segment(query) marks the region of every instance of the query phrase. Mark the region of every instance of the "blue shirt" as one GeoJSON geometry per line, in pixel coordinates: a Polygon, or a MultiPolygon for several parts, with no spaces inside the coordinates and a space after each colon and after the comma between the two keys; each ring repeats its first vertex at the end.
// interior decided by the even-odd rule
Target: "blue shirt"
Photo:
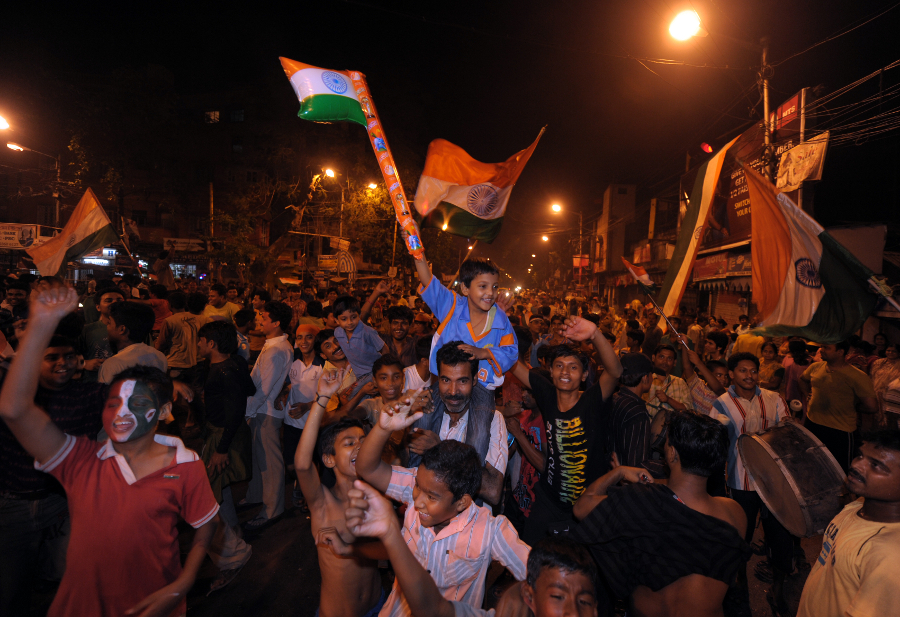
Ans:
{"type": "Polygon", "coordinates": [[[360,321],[352,333],[352,337],[348,339],[346,331],[340,327],[335,328],[334,335],[355,373],[358,378],[371,373],[374,362],[381,357],[381,349],[386,345],[374,329],[360,321]]]}
{"type": "Polygon", "coordinates": [[[476,335],[472,330],[467,298],[446,288],[433,276],[427,288],[419,287],[419,293],[423,300],[441,322],[433,338],[429,365],[431,373],[438,375],[436,355],[441,346],[447,342],[459,340],[466,344],[481,348],[488,349],[491,355],[488,359],[480,360],[477,378],[486,388],[493,389],[503,383],[503,374],[511,369],[518,359],[518,346],[514,331],[505,313],[494,304],[489,311],[485,332],[476,335]]]}

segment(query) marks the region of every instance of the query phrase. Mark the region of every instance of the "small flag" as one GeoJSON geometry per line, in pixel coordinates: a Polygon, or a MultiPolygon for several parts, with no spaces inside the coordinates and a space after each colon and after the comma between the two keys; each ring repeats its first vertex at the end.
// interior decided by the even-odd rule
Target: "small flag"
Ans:
{"type": "Polygon", "coordinates": [[[753,332],[762,336],[800,336],[824,344],[841,342],[861,327],[875,306],[877,298],[870,290],[869,281],[873,274],[817,223],[782,192],[752,169],[742,163],[748,184],[752,216],[751,223],[752,287],[753,299],[758,309],[760,327],[753,332]]]}
{"type": "Polygon", "coordinates": [[[491,243],[499,233],[511,191],[528,161],[543,133],[543,128],[535,141],[527,148],[515,154],[503,163],[491,164],[479,162],[466,153],[463,149],[443,139],[433,140],[429,146],[423,174],[420,178],[414,202],[415,208],[423,220],[422,226],[438,228],[455,235],[491,243]]]}
{"type": "Polygon", "coordinates": [[[739,138],[735,138],[699,168],[686,213],[681,225],[681,229],[658,300],[666,315],[676,314],[691,274],[705,229],[726,153],[739,138]]]}
{"type": "Polygon", "coordinates": [[[643,287],[645,292],[649,293],[654,286],[654,284],[644,268],[632,264],[623,257],[621,258],[626,268],[635,279],[637,283],[643,287]]]}
{"type": "Polygon", "coordinates": [[[26,250],[43,276],[51,276],[64,274],[68,262],[79,258],[88,253],[120,240],[106,213],[92,190],[88,188],[60,234],[38,246],[26,250]]]}
{"type": "Polygon", "coordinates": [[[364,110],[370,103],[366,95],[359,99],[348,72],[324,69],[281,57],[281,64],[301,104],[298,116],[309,121],[324,123],[343,121],[352,121],[364,126],[367,122],[367,115],[364,110]]]}

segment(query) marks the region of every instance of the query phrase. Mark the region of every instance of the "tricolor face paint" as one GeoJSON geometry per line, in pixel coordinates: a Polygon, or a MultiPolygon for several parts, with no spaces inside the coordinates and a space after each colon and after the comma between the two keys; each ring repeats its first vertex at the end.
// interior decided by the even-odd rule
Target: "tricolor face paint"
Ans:
{"type": "Polygon", "coordinates": [[[113,442],[122,443],[139,439],[153,430],[157,423],[159,415],[157,398],[148,385],[132,379],[117,382],[112,388],[107,399],[102,418],[105,431],[113,442]]]}

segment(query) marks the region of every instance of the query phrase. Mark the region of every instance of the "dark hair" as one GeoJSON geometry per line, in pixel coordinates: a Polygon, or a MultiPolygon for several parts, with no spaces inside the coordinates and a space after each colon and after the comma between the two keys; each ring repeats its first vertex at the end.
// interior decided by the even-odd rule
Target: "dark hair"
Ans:
{"type": "Polygon", "coordinates": [[[256,318],[256,311],[251,308],[245,308],[236,312],[232,317],[234,324],[238,327],[244,327],[247,323],[256,318]]]}
{"type": "Polygon", "coordinates": [[[540,316],[549,322],[550,315],[551,311],[551,307],[549,306],[542,306],[538,309],[540,316]]]}
{"type": "Polygon", "coordinates": [[[452,494],[453,500],[457,501],[467,494],[474,499],[480,490],[483,464],[473,446],[449,439],[441,442],[422,453],[421,465],[426,469],[433,472],[437,480],[445,484],[452,494]]]}
{"type": "Polygon", "coordinates": [[[323,309],[321,302],[317,300],[313,300],[307,303],[307,312],[309,316],[317,318],[321,318],[323,309]]]}
{"type": "Polygon", "coordinates": [[[597,566],[586,547],[567,536],[549,536],[542,539],[532,547],[527,560],[527,567],[526,582],[530,587],[534,588],[541,573],[544,569],[556,568],[568,573],[582,573],[590,579],[596,593],[598,574],[597,566]]]}
{"type": "Polygon", "coordinates": [[[717,420],[693,411],[671,413],[667,423],[667,443],[677,451],[681,461],[682,470],[686,473],[704,477],[708,477],[718,469],[723,467],[729,453],[730,441],[727,427],[717,420]]]}
{"type": "Polygon", "coordinates": [[[14,280],[7,285],[7,291],[14,289],[24,291],[26,295],[30,293],[31,289],[30,285],[24,281],[18,280],[14,280]]]}
{"type": "Polygon", "coordinates": [[[159,299],[167,299],[168,295],[168,290],[165,285],[158,284],[154,284],[149,287],[149,292],[155,296],[159,299]]]}
{"type": "Polygon", "coordinates": [[[559,314],[558,313],[553,315],[550,319],[551,326],[554,322],[561,323],[565,321],[566,317],[565,315],[559,314]]]}
{"type": "Polygon", "coordinates": [[[551,365],[556,359],[564,357],[575,357],[579,361],[583,371],[588,371],[589,361],[584,353],[572,346],[563,344],[550,347],[550,356],[549,361],[551,365]]]}
{"type": "Polygon", "coordinates": [[[102,290],[98,290],[96,295],[98,303],[102,298],[105,295],[112,293],[120,295],[124,300],[128,300],[124,292],[117,287],[109,287],[102,290]]]}
{"type": "Polygon", "coordinates": [[[761,351],[766,349],[767,347],[771,347],[775,353],[776,357],[778,354],[779,349],[778,347],[774,342],[768,341],[761,346],[761,351]]]}
{"type": "Polygon", "coordinates": [[[198,338],[204,338],[208,341],[215,342],[217,350],[221,353],[230,355],[235,353],[238,349],[237,334],[236,327],[229,322],[224,320],[214,320],[205,324],[199,329],[197,334],[198,338]]]}
{"type": "Polygon", "coordinates": [[[477,276],[485,274],[499,275],[499,271],[490,260],[478,258],[466,259],[460,266],[459,271],[459,279],[461,283],[468,287],[477,276]]]}
{"type": "Polygon", "coordinates": [[[457,366],[461,364],[468,364],[471,369],[471,378],[477,379],[479,360],[470,357],[467,353],[457,347],[466,343],[457,339],[444,344],[437,352],[436,357],[436,364],[439,372],[442,364],[449,366],[457,366]]]}
{"type": "Polygon", "coordinates": [[[680,327],[682,323],[682,319],[680,317],[673,315],[674,316],[669,316],[669,320],[672,324],[674,327],[676,324],[680,327]]]}
{"type": "Polygon", "coordinates": [[[887,449],[896,451],[900,451],[900,430],[894,429],[887,429],[885,428],[863,434],[862,439],[863,443],[868,443],[879,449],[887,449]]]}
{"type": "Polygon", "coordinates": [[[290,329],[290,325],[293,315],[291,307],[284,303],[279,301],[268,301],[264,306],[263,311],[269,314],[271,320],[278,323],[282,331],[286,332],[290,329]]]}
{"type": "Polygon", "coordinates": [[[740,361],[752,361],[758,370],[760,365],[759,360],[755,355],[749,352],[739,352],[741,353],[732,354],[728,359],[727,367],[729,371],[734,371],[740,361]]]}
{"type": "Polygon", "coordinates": [[[225,285],[221,283],[215,283],[209,286],[209,291],[215,291],[219,295],[223,297],[227,295],[227,289],[225,285]]]}
{"type": "Polygon", "coordinates": [[[184,311],[187,299],[187,295],[183,292],[179,291],[174,291],[169,294],[167,298],[170,308],[184,311]]]}
{"type": "Polygon", "coordinates": [[[267,290],[263,289],[255,289],[251,297],[252,298],[258,296],[262,302],[267,302],[271,301],[271,295],[267,290]]]}
{"type": "Polygon", "coordinates": [[[316,335],[314,339],[314,344],[313,348],[316,355],[319,356],[321,353],[321,348],[322,344],[330,338],[334,337],[334,329],[325,328],[319,331],[316,335]]]}
{"type": "Polygon", "coordinates": [[[600,316],[596,314],[590,313],[584,313],[582,318],[586,320],[599,327],[600,321],[600,316]]]}
{"type": "Polygon", "coordinates": [[[642,345],[645,339],[645,335],[643,331],[639,330],[630,330],[626,332],[626,338],[630,338],[634,340],[638,345],[642,345]]]}
{"type": "Polygon", "coordinates": [[[528,328],[520,326],[515,326],[513,328],[518,345],[519,355],[519,359],[523,361],[527,361],[530,349],[533,343],[533,337],[530,330],[528,328]]]}
{"type": "Polygon", "coordinates": [[[749,316],[746,314],[743,314],[739,315],[739,321],[742,319],[747,319],[749,322],[749,316]]]}
{"type": "Polygon", "coordinates": [[[70,347],[74,349],[76,345],[75,339],[69,337],[57,334],[54,334],[51,339],[49,343],[47,344],[47,348],[51,348],[70,347]]]}
{"type": "Polygon", "coordinates": [[[172,381],[165,373],[157,368],[144,365],[137,365],[126,369],[116,375],[112,380],[111,385],[124,380],[132,379],[146,384],[155,394],[158,400],[160,406],[172,402],[174,391],[172,381]]]}
{"type": "Polygon", "coordinates": [[[726,363],[719,360],[710,360],[705,363],[708,370],[714,372],[716,368],[728,369],[726,363]]]}
{"type": "Polygon", "coordinates": [[[553,353],[553,348],[548,345],[542,345],[537,348],[537,353],[536,353],[538,360],[549,360],[553,353]]]}
{"type": "Polygon", "coordinates": [[[659,354],[662,351],[666,350],[671,351],[677,358],[677,353],[675,347],[672,345],[663,343],[657,346],[653,353],[654,356],[659,354]]]}
{"type": "Polygon", "coordinates": [[[430,358],[432,346],[432,338],[427,336],[423,336],[418,338],[415,344],[415,348],[417,360],[420,360],[430,358]]]}
{"type": "Polygon", "coordinates": [[[207,303],[207,297],[198,292],[192,292],[187,294],[186,307],[191,314],[199,314],[203,312],[207,303]]]}
{"type": "Polygon", "coordinates": [[[850,346],[850,342],[847,340],[845,340],[834,344],[836,350],[840,350],[844,351],[845,355],[849,352],[850,346]]]}
{"type": "Polygon", "coordinates": [[[711,331],[707,336],[707,340],[712,341],[719,351],[724,351],[728,345],[729,339],[728,335],[726,333],[718,331],[711,331]]]}
{"type": "Polygon", "coordinates": [[[389,323],[395,320],[403,320],[411,324],[414,318],[414,313],[410,308],[402,306],[390,306],[385,312],[385,316],[389,323]]]}
{"type": "Polygon", "coordinates": [[[319,451],[319,458],[321,461],[321,456],[335,454],[334,444],[339,434],[344,431],[351,428],[356,428],[363,429],[363,425],[361,421],[355,418],[348,416],[343,416],[336,422],[330,424],[320,429],[317,444],[319,451]]]}
{"type": "Polygon", "coordinates": [[[344,312],[351,311],[358,313],[360,312],[360,304],[357,298],[350,295],[346,295],[336,298],[332,304],[333,305],[335,319],[344,312]]]}
{"type": "Polygon", "coordinates": [[[333,315],[334,313],[334,306],[330,305],[326,307],[323,307],[321,317],[323,320],[327,319],[328,314],[329,315],[333,315]]]}
{"type": "Polygon", "coordinates": [[[399,358],[392,354],[388,353],[378,358],[373,364],[371,372],[373,376],[380,370],[386,366],[395,366],[399,367],[400,371],[403,372],[404,367],[399,358]]]}
{"type": "MultiPolygon", "coordinates": [[[[629,319],[631,320],[626,320],[626,331],[641,331],[640,321],[633,319],[629,319]]],[[[633,309],[627,309],[633,311],[634,313],[633,309]]]]}
{"type": "Polygon", "coordinates": [[[128,331],[128,339],[134,343],[139,343],[145,340],[150,333],[155,321],[155,315],[153,310],[149,305],[139,302],[129,301],[115,303],[111,306],[109,314],[117,326],[125,326],[128,331]]]}

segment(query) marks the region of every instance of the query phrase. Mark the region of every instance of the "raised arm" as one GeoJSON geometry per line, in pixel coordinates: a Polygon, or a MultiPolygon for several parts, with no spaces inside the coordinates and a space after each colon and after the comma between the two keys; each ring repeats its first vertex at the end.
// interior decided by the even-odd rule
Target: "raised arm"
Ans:
{"type": "Polygon", "coordinates": [[[648,471],[644,469],[622,466],[618,466],[605,474],[588,486],[573,506],[573,515],[579,521],[586,517],[599,503],[606,499],[609,488],[624,480],[631,483],[652,483],[653,480],[648,471]]]}
{"type": "Polygon", "coordinates": [[[604,399],[612,395],[616,388],[623,369],[618,357],[611,345],[593,323],[582,318],[573,316],[566,319],[563,334],[566,338],[577,341],[590,341],[598,353],[598,357],[604,369],[598,380],[604,399]]]}
{"type": "Polygon", "coordinates": [[[326,412],[326,407],[331,397],[340,387],[343,377],[343,372],[334,369],[323,371],[319,379],[316,396],[309,413],[294,459],[295,471],[303,494],[310,506],[314,506],[322,498],[323,494],[321,483],[317,470],[313,462],[315,447],[323,417],[326,412]]]}
{"type": "MultiPolygon", "coordinates": [[[[357,475],[371,484],[380,491],[384,492],[388,489],[392,471],[391,466],[382,460],[381,455],[385,445],[390,437],[392,432],[405,429],[423,416],[423,412],[414,412],[408,404],[394,403],[384,405],[380,411],[377,424],[363,442],[357,457],[356,466],[357,475]]],[[[408,403],[415,398],[418,392],[411,392],[403,396],[402,401],[408,403]]]]}
{"type": "Polygon", "coordinates": [[[511,370],[514,376],[527,388],[531,389],[530,376],[530,372],[526,365],[520,360],[518,360],[511,370]]]}
{"type": "Polygon", "coordinates": [[[375,303],[380,296],[387,294],[390,290],[390,288],[386,281],[383,280],[378,282],[376,286],[361,308],[360,315],[360,320],[367,324],[370,315],[375,303]]]}
{"type": "Polygon", "coordinates": [[[423,252],[421,258],[414,259],[416,269],[420,282],[423,287],[427,287],[430,283],[432,279],[432,274],[427,262],[427,261],[423,252]]]}

